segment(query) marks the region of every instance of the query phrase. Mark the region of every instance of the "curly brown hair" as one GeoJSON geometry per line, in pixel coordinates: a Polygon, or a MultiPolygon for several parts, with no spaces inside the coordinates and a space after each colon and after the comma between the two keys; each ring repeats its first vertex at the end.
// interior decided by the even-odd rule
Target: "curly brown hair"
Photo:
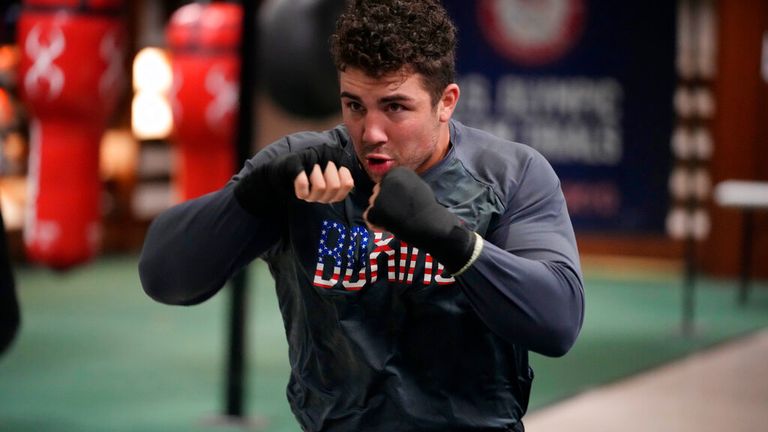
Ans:
{"type": "Polygon", "coordinates": [[[438,101],[445,87],[455,81],[455,62],[456,28],[439,0],[350,0],[345,11],[338,19],[335,33],[330,37],[331,53],[337,69],[343,72],[347,67],[358,68],[370,76],[377,78],[403,69],[421,74],[434,106],[438,101]]]}

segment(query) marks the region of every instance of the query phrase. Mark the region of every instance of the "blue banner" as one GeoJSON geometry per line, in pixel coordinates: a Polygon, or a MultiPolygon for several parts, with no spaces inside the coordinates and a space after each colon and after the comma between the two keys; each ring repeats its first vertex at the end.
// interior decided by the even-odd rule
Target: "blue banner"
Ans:
{"type": "Polygon", "coordinates": [[[663,233],[669,198],[667,180],[673,158],[669,145],[673,123],[672,97],[675,86],[675,40],[676,2],[619,2],[604,0],[443,0],[458,26],[459,45],[457,52],[458,81],[462,92],[456,118],[464,123],[534,147],[550,161],[560,177],[574,225],[577,230],[608,232],[663,233]]]}

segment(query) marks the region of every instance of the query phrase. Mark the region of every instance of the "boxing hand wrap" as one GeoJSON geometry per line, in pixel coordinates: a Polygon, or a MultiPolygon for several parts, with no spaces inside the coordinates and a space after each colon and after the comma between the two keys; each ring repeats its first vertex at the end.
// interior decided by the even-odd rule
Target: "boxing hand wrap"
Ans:
{"type": "Polygon", "coordinates": [[[268,163],[258,167],[242,178],[235,187],[234,192],[236,198],[242,207],[252,214],[258,216],[264,216],[272,214],[280,208],[287,198],[294,197],[294,181],[301,172],[306,172],[308,177],[316,163],[324,171],[328,163],[332,161],[339,168],[345,165],[343,149],[323,144],[323,145],[281,155],[268,163]]]}
{"type": "Polygon", "coordinates": [[[366,215],[369,222],[390,232],[397,238],[430,254],[454,276],[465,272],[477,258],[482,250],[483,242],[482,237],[463,226],[459,218],[437,202],[431,189],[414,171],[399,166],[389,171],[381,180],[379,193],[366,215]]]}

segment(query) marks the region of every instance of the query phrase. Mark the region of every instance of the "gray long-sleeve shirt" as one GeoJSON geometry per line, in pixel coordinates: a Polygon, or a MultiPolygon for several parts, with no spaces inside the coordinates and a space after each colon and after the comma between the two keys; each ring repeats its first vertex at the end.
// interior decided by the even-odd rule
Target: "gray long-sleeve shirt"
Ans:
{"type": "Polygon", "coordinates": [[[169,209],[154,221],[147,235],[140,263],[140,276],[145,291],[156,300],[171,304],[196,304],[214,295],[234,272],[257,257],[265,258],[273,274],[288,340],[291,371],[287,398],[304,431],[470,431],[519,430],[527,406],[533,374],[528,364],[528,350],[551,356],[562,356],[575,341],[583,320],[583,288],[576,243],[558,178],[544,158],[528,146],[505,141],[452,120],[450,150],[444,159],[421,175],[440,202],[486,240],[479,258],[465,273],[453,278],[426,252],[409,246],[388,233],[368,231],[362,218],[370,192],[370,182],[356,161],[349,136],[343,125],[322,133],[311,132],[289,135],[258,153],[224,189],[169,209]],[[308,203],[287,197],[283,202],[263,204],[283,207],[270,218],[258,218],[242,209],[233,195],[233,185],[251,170],[280,154],[326,143],[341,146],[352,163],[356,188],[343,202],[332,204],[308,203]]]}

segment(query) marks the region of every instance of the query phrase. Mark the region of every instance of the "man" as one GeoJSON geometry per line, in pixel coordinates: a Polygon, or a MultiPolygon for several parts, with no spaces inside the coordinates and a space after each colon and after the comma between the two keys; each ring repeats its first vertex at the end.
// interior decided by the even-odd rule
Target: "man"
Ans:
{"type": "Polygon", "coordinates": [[[147,235],[139,267],[145,291],[160,302],[192,305],[213,296],[233,273],[257,257],[265,258],[276,281],[277,296],[285,324],[292,370],[287,391],[291,408],[304,431],[522,431],[533,374],[528,364],[528,350],[552,356],[562,356],[574,342],[583,320],[583,290],[575,240],[558,179],[547,162],[531,148],[502,140],[450,119],[461,93],[454,81],[455,28],[437,0],[360,0],[351,2],[339,20],[331,45],[338,71],[344,124],[322,133],[306,132],[287,136],[258,153],[222,190],[170,209],[154,221],[147,235]]]}

